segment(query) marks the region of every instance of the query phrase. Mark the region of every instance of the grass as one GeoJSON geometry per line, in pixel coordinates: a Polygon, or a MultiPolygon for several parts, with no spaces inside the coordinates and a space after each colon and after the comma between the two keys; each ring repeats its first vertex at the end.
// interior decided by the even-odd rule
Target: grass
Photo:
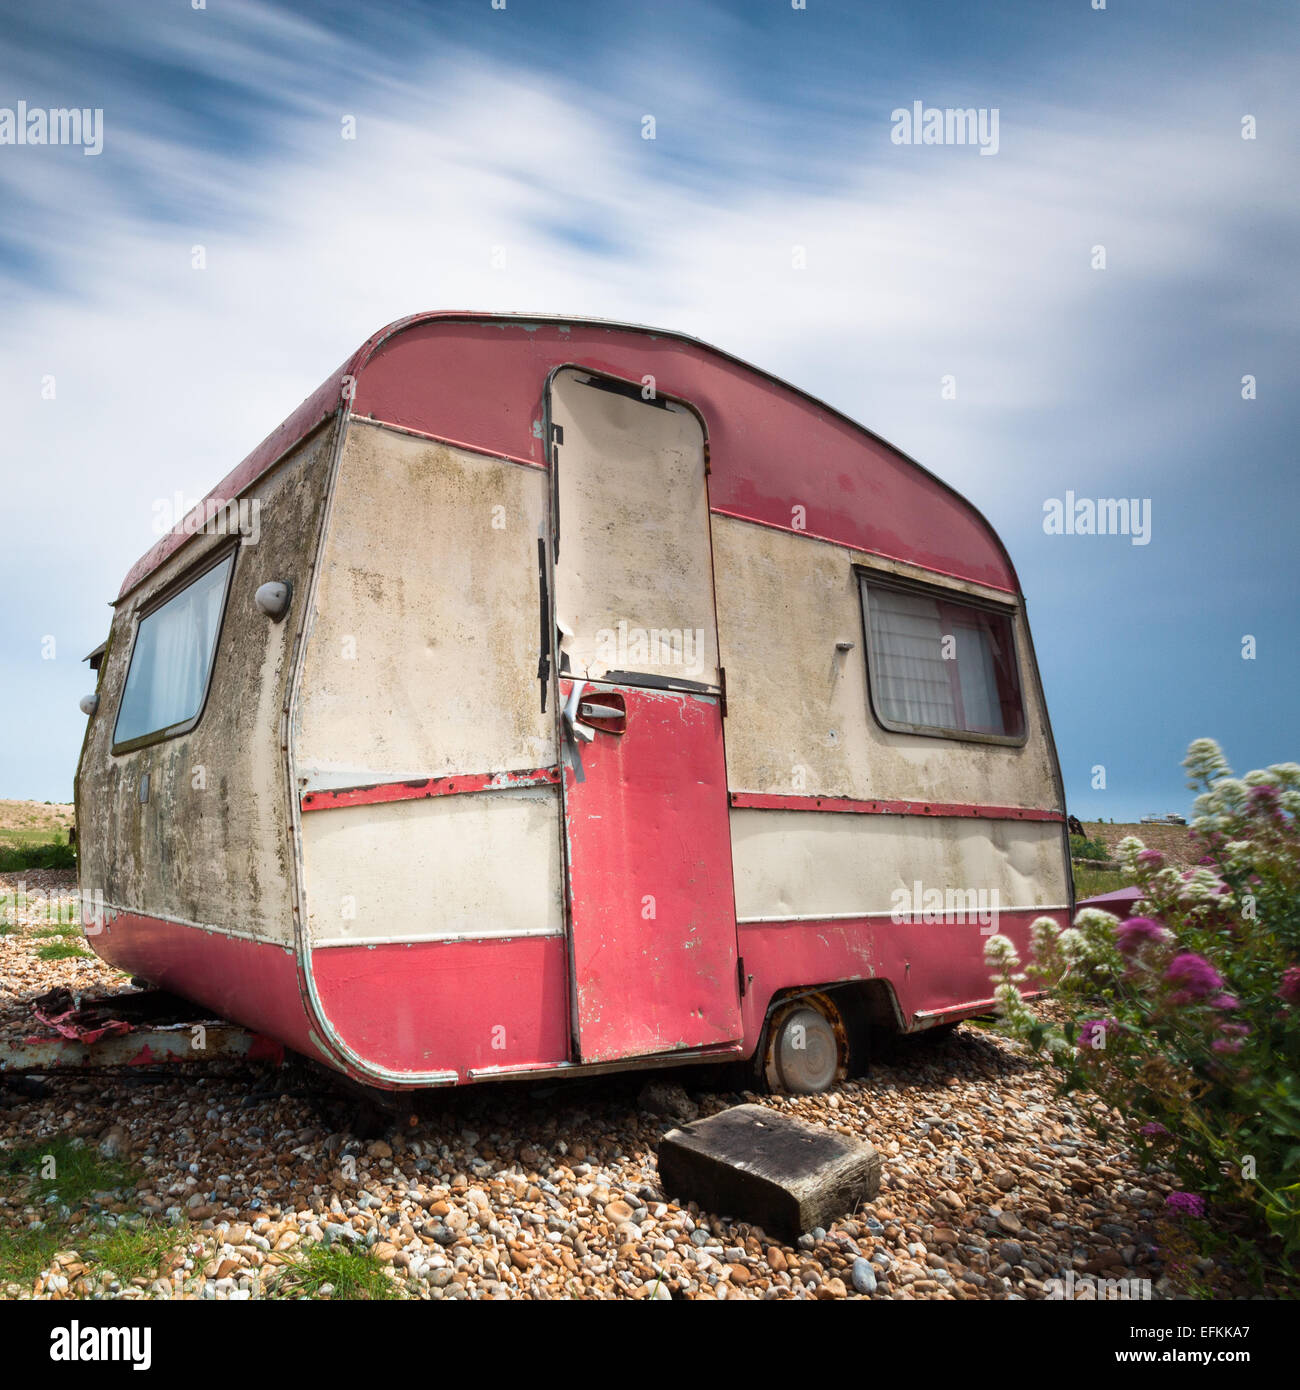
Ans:
{"type": "Polygon", "coordinates": [[[1096,869],[1075,865],[1073,870],[1076,898],[1081,899],[1127,887],[1132,886],[1128,875],[1122,870],[1112,870],[1096,869]]]}
{"type": "Polygon", "coordinates": [[[186,1232],[181,1228],[149,1222],[135,1226],[118,1226],[95,1235],[79,1253],[114,1273],[123,1283],[139,1277],[156,1277],[163,1256],[186,1240],[186,1232]]]}
{"type": "Polygon", "coordinates": [[[46,961],[56,961],[75,958],[84,959],[95,959],[92,954],[84,950],[74,942],[66,940],[61,940],[53,942],[49,942],[38,949],[36,953],[39,959],[46,961]]]}
{"type": "MultiPolygon", "coordinates": [[[[27,839],[0,847],[0,872],[10,873],[36,869],[76,869],[75,851],[65,838],[51,838],[48,832],[42,832],[39,839],[27,839]]],[[[27,832],[7,832],[6,838],[27,832]]]]}
{"type": "Polygon", "coordinates": [[[50,827],[32,828],[0,827],[0,848],[21,849],[58,841],[57,835],[52,835],[50,827]]]}
{"type": "MultiPolygon", "coordinates": [[[[69,1219],[51,1218],[36,1230],[0,1228],[0,1282],[31,1283],[59,1250],[77,1249],[87,1263],[101,1263],[125,1280],[154,1273],[164,1253],[186,1237],[184,1231],[174,1227],[143,1225],[74,1229],[69,1219]]],[[[14,1149],[0,1149],[0,1184],[18,1189],[16,1195],[38,1206],[54,1195],[67,1209],[86,1205],[96,1194],[121,1191],[134,1185],[139,1170],[124,1161],[104,1158],[97,1150],[60,1136],[42,1143],[14,1149]]]]}
{"type": "Polygon", "coordinates": [[[73,937],[80,938],[82,934],[80,925],[74,921],[57,926],[37,929],[29,931],[27,935],[32,938],[58,938],[73,937]]]}
{"type": "Polygon", "coordinates": [[[327,1245],[312,1244],[299,1256],[283,1267],[283,1271],[275,1280],[273,1295],[279,1297],[299,1297],[357,1301],[390,1301],[402,1298],[401,1291],[383,1266],[367,1251],[337,1243],[327,1245]],[[321,1291],[327,1285],[331,1286],[331,1292],[323,1295],[321,1291]]]}
{"type": "Polygon", "coordinates": [[[111,1271],[123,1284],[135,1279],[157,1277],[164,1256],[188,1238],[187,1228],[148,1222],[142,1224],[74,1230],[67,1222],[47,1221],[38,1230],[0,1230],[0,1284],[11,1282],[30,1285],[42,1271],[49,1268],[56,1252],[75,1249],[85,1264],[111,1271]]]}
{"type": "Polygon", "coordinates": [[[69,1208],[84,1202],[94,1193],[113,1191],[134,1185],[139,1175],[133,1166],[120,1160],[104,1158],[94,1147],[75,1143],[63,1135],[40,1144],[14,1149],[0,1150],[0,1178],[25,1179],[28,1196],[32,1201],[41,1201],[54,1194],[69,1208]]]}
{"type": "Polygon", "coordinates": [[[43,1269],[48,1268],[55,1253],[65,1247],[66,1231],[62,1226],[47,1224],[35,1231],[24,1229],[17,1231],[0,1229],[0,1283],[16,1282],[22,1284],[31,1284],[43,1269]]]}

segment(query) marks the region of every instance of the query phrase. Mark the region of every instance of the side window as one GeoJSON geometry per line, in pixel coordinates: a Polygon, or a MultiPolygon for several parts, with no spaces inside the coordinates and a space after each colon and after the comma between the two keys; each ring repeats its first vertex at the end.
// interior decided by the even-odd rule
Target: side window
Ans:
{"type": "Polygon", "coordinates": [[[140,619],[113,736],[115,750],[151,736],[179,734],[194,725],[204,705],[235,554],[234,550],[140,619]]]}
{"type": "Polygon", "coordinates": [[[870,698],[877,720],[891,730],[1019,743],[1025,736],[1025,723],[1011,611],[955,599],[946,592],[898,587],[862,575],[860,580],[866,620],[870,698]]]}

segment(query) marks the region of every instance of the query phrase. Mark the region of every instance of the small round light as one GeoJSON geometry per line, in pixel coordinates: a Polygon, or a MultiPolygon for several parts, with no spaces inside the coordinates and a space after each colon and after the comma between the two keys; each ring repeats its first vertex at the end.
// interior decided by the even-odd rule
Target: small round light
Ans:
{"type": "Polygon", "coordinates": [[[82,697],[79,702],[79,707],[84,714],[88,716],[93,716],[97,711],[99,701],[99,697],[95,692],[82,697]]]}
{"type": "Polygon", "coordinates": [[[260,586],[255,593],[255,601],[260,610],[275,622],[281,621],[288,611],[292,594],[292,584],[287,581],[271,581],[260,586]]]}

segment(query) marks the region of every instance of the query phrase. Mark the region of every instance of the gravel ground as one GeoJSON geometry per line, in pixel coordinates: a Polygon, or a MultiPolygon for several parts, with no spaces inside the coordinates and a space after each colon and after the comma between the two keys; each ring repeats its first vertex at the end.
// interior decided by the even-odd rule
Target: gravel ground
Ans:
{"type": "MultiPolygon", "coordinates": [[[[502,1085],[431,1094],[418,1127],[377,1138],[357,1137],[356,1102],[314,1072],[216,1062],[180,1081],[118,1076],[54,1079],[43,1097],[13,1096],[0,1104],[0,1151],[73,1138],[140,1173],[136,1186],[98,1193],[68,1215],[67,1242],[35,1277],[15,1282],[0,1257],[0,1297],[245,1298],[291,1293],[304,1255],[325,1248],[365,1253],[392,1292],[423,1298],[710,1298],[1041,1299],[1047,1282],[1075,1270],[1074,1297],[1089,1297],[1092,1279],[1149,1279],[1156,1299],[1172,1292],[1149,1241],[1167,1188],[1135,1168],[1121,1147],[1101,1145],[1012,1043],[966,1025],[945,1039],[902,1039],[877,1058],[868,1077],[813,1098],[782,1098],[708,1089],[724,1081],[689,1070],[538,1086],[502,1085]],[[879,1199],[791,1245],[668,1199],[658,1186],[654,1146],[676,1120],[715,1112],[745,1098],[871,1141],[885,1158],[879,1199]],[[165,1235],[155,1269],[131,1279],[95,1258],[89,1225],[130,1227],[144,1217],[165,1235]]],[[[25,1001],[57,984],[83,991],[123,987],[123,976],[96,960],[41,961],[41,914],[28,912],[0,942],[0,1033],[25,1033],[25,1001]]],[[[0,1237],[62,1214],[0,1180],[0,1237]]],[[[27,887],[67,885],[65,876],[29,874],[27,887]]]]}

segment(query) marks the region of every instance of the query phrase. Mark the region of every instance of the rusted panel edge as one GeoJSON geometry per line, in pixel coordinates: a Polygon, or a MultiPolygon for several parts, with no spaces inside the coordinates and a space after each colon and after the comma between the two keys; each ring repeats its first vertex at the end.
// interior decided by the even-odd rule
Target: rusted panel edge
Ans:
{"type": "MultiPolygon", "coordinates": [[[[996,1013],[1000,1007],[995,999],[989,998],[951,1006],[940,1010],[918,1010],[913,1015],[911,1024],[907,1031],[914,1032],[971,1016],[996,1013]]],[[[1039,990],[1022,991],[1020,996],[1027,1001],[1037,1001],[1047,997],[1047,992],[1039,990]]]]}
{"type": "Polygon", "coordinates": [[[651,1069],[657,1066],[670,1067],[705,1063],[745,1056],[743,1042],[738,1041],[694,1050],[669,1053],[641,1054],[589,1062],[565,1061],[503,1066],[471,1067],[465,1073],[470,1080],[500,1080],[544,1074],[559,1075],[572,1074],[595,1075],[633,1069],[651,1069]]]}
{"type": "Polygon", "coordinates": [[[238,1058],[249,1061],[283,1062],[285,1049],[276,1039],[221,1021],[202,1021],[151,1028],[132,1028],[128,1032],[102,1036],[88,1035],[79,1041],[65,1036],[34,1036],[0,1048],[0,1073],[44,1072],[89,1067],[149,1066],[190,1064],[222,1058],[238,1058]]]}
{"type": "Polygon", "coordinates": [[[961,803],[944,803],[924,801],[890,801],[791,795],[732,792],[729,802],[734,809],[762,809],[915,816],[949,817],[1050,822],[1064,822],[1064,812],[1047,809],[961,803]]]}
{"type": "Polygon", "coordinates": [[[561,768],[557,765],[519,771],[445,776],[438,778],[409,780],[303,793],[300,806],[303,812],[426,798],[436,796],[512,789],[542,785],[559,785],[561,768]]]}

